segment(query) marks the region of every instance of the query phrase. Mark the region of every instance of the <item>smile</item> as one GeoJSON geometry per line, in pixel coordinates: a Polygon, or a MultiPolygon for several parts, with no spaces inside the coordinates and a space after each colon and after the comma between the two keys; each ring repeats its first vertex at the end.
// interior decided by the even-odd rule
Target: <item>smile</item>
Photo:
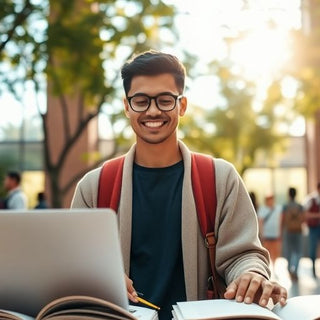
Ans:
{"type": "Polygon", "coordinates": [[[158,128],[164,125],[165,122],[163,121],[156,121],[158,122],[152,121],[152,122],[150,121],[146,121],[148,122],[144,122],[144,124],[146,127],[153,128],[158,128]]]}

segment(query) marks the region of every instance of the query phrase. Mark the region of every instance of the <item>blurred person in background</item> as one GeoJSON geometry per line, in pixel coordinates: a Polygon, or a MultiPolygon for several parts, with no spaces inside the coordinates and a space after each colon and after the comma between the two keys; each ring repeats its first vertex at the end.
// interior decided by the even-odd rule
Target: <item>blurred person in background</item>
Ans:
{"type": "Polygon", "coordinates": [[[317,250],[320,239],[320,181],[317,185],[317,190],[309,195],[304,205],[306,221],[309,229],[309,255],[312,262],[312,272],[314,277],[316,277],[316,266],[317,250]]]}
{"type": "Polygon", "coordinates": [[[28,205],[28,201],[26,196],[24,192],[22,191],[21,186],[21,175],[19,172],[15,171],[9,171],[6,175],[5,179],[4,180],[4,188],[7,192],[7,195],[4,201],[4,209],[27,209],[28,205]]]}
{"type": "Polygon", "coordinates": [[[36,209],[47,209],[48,207],[47,200],[46,202],[46,197],[44,192],[39,192],[37,195],[37,199],[38,201],[35,207],[33,208],[36,209]]]}
{"type": "Polygon", "coordinates": [[[289,273],[292,280],[295,281],[298,279],[298,267],[300,259],[302,255],[302,227],[304,219],[304,211],[302,205],[296,201],[296,189],[291,186],[288,190],[288,202],[284,205],[283,210],[283,222],[282,226],[284,231],[283,234],[283,241],[286,245],[287,250],[288,268],[289,273]]]}
{"type": "MultiPolygon", "coordinates": [[[[256,213],[257,215],[258,213],[259,206],[256,195],[254,191],[250,191],[249,194],[251,200],[256,213]]],[[[259,237],[260,240],[262,240],[262,228],[263,230],[262,220],[260,219],[258,219],[259,237]]]]}
{"type": "Polygon", "coordinates": [[[282,206],[275,204],[275,198],[272,194],[265,197],[264,205],[261,205],[258,210],[259,225],[261,226],[261,237],[263,246],[269,251],[270,255],[271,262],[273,267],[277,258],[280,256],[281,250],[281,226],[282,206]]]}
{"type": "Polygon", "coordinates": [[[256,212],[258,211],[258,206],[259,208],[255,192],[251,191],[250,190],[249,195],[253,205],[256,212]]]}

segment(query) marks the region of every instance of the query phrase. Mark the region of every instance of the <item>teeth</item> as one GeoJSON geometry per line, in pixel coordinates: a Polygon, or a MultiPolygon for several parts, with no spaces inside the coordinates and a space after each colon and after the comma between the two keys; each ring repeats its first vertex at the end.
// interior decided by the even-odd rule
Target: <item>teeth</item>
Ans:
{"type": "Polygon", "coordinates": [[[152,128],[156,127],[160,127],[163,123],[164,122],[147,122],[146,121],[145,126],[150,127],[154,127],[152,128]]]}

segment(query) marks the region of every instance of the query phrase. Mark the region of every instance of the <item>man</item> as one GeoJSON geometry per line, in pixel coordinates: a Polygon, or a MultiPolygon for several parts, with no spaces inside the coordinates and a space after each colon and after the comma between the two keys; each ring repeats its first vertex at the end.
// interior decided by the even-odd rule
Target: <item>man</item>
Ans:
{"type": "Polygon", "coordinates": [[[273,268],[276,260],[280,255],[281,251],[281,232],[282,210],[282,206],[275,203],[274,195],[270,194],[265,197],[265,201],[264,205],[260,206],[258,212],[258,216],[260,220],[260,226],[262,226],[261,236],[263,246],[269,251],[272,264],[273,268]]]}
{"type": "Polygon", "coordinates": [[[316,271],[316,266],[317,250],[320,239],[320,181],[317,185],[317,190],[309,195],[304,205],[305,215],[306,220],[309,230],[309,246],[310,258],[312,261],[312,272],[314,277],[317,278],[316,271]]]}
{"type": "Polygon", "coordinates": [[[296,188],[290,187],[288,190],[288,201],[283,208],[282,227],[286,232],[283,233],[283,240],[286,245],[287,251],[288,269],[290,276],[293,281],[298,281],[298,268],[300,259],[302,255],[302,226],[304,219],[304,211],[302,205],[296,201],[296,188]]]}
{"type": "MultiPolygon", "coordinates": [[[[149,51],[135,57],[124,65],[121,72],[126,96],[124,100],[124,109],[136,136],[136,142],[125,157],[121,195],[118,213],[121,242],[127,280],[128,298],[136,303],[137,291],[143,293],[144,297],[160,307],[159,315],[160,319],[171,319],[171,305],[178,301],[202,299],[206,298],[206,289],[209,270],[207,251],[199,228],[191,182],[191,155],[189,150],[177,137],[178,119],[185,114],[187,107],[187,98],[183,96],[185,77],[185,67],[172,55],[153,51],[149,51]]],[[[224,298],[251,303],[255,298],[262,306],[266,306],[270,297],[276,302],[286,303],[287,291],[279,285],[269,281],[268,254],[258,239],[257,221],[251,201],[242,181],[232,165],[223,160],[215,159],[216,175],[217,210],[215,233],[217,237],[216,268],[228,285],[224,298]]],[[[97,207],[98,181],[101,167],[88,173],[79,183],[76,189],[71,207],[97,207]]]]}
{"type": "Polygon", "coordinates": [[[21,176],[19,172],[13,171],[11,171],[7,173],[7,174],[4,181],[4,187],[7,192],[7,198],[6,196],[4,205],[5,209],[27,209],[28,203],[27,198],[23,191],[22,190],[20,185],[21,181],[21,176]]]}
{"type": "Polygon", "coordinates": [[[37,197],[38,202],[37,203],[35,207],[33,208],[36,209],[47,209],[48,207],[47,201],[46,200],[46,196],[44,192],[38,192],[37,197]]]}

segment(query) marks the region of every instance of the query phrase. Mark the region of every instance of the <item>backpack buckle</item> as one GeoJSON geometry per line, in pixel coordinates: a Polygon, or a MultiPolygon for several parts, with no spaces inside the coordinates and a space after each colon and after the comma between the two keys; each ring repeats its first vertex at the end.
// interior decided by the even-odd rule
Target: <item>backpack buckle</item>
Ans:
{"type": "Polygon", "coordinates": [[[206,234],[205,241],[205,246],[208,248],[214,248],[215,246],[215,241],[214,232],[210,232],[206,234]]]}

